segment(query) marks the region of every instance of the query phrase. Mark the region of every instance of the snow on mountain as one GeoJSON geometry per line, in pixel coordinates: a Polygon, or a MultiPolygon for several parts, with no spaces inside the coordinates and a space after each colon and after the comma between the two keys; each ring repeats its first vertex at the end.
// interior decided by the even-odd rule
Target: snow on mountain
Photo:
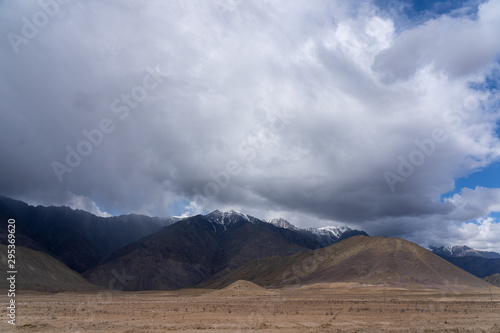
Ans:
{"type": "Polygon", "coordinates": [[[176,216],[172,216],[170,217],[164,217],[160,218],[165,224],[166,226],[168,222],[170,224],[176,223],[188,217],[176,216]]]}
{"type": "Polygon", "coordinates": [[[222,226],[224,232],[231,225],[243,219],[254,224],[267,223],[279,228],[294,231],[314,240],[323,246],[328,246],[345,238],[356,235],[367,235],[364,231],[354,230],[346,226],[329,226],[317,228],[312,228],[304,229],[298,228],[283,218],[277,218],[266,221],[261,220],[234,210],[223,212],[216,210],[205,216],[214,226],[214,230],[217,230],[217,225],[222,226]]]}
{"type": "Polygon", "coordinates": [[[310,228],[305,230],[312,232],[314,234],[321,236],[332,236],[337,238],[341,238],[342,234],[348,231],[352,230],[352,229],[346,226],[339,226],[341,227],[335,226],[325,226],[327,227],[314,228],[310,228]]]}
{"type": "MultiPolygon", "coordinates": [[[[276,218],[266,221],[266,222],[280,228],[298,231],[311,233],[316,236],[337,239],[341,237],[345,232],[352,231],[352,229],[346,226],[329,226],[317,228],[300,229],[295,226],[283,218],[276,218]]],[[[261,222],[261,220],[255,218],[234,210],[223,212],[216,210],[205,216],[210,222],[226,226],[230,225],[238,221],[242,218],[253,223],[261,222]]]]}
{"type": "Polygon", "coordinates": [[[435,254],[448,256],[451,257],[465,257],[469,256],[489,258],[500,258],[500,253],[477,250],[464,245],[447,245],[445,246],[431,246],[429,247],[435,254]]]}
{"type": "Polygon", "coordinates": [[[313,228],[303,229],[298,228],[289,222],[285,219],[281,218],[275,218],[266,222],[268,222],[280,228],[295,230],[307,231],[319,236],[333,236],[339,238],[344,232],[353,230],[346,226],[339,226],[341,227],[333,226],[329,226],[317,228],[313,228]]]}
{"type": "Polygon", "coordinates": [[[480,256],[480,254],[475,250],[469,247],[460,245],[445,245],[447,246],[443,247],[443,252],[450,255],[451,256],[468,256],[466,255],[480,256]]]}
{"type": "Polygon", "coordinates": [[[354,230],[346,226],[329,226],[317,228],[300,229],[296,227],[283,218],[276,218],[269,221],[268,222],[278,227],[291,230],[298,231],[303,234],[307,234],[318,242],[323,246],[327,246],[332,244],[345,238],[356,235],[367,235],[364,231],[354,230]]]}
{"type": "Polygon", "coordinates": [[[299,230],[298,228],[286,220],[282,218],[274,218],[274,219],[267,221],[267,222],[272,224],[280,228],[288,229],[293,230],[299,230]]]}
{"type": "Polygon", "coordinates": [[[232,224],[236,222],[242,218],[250,222],[251,222],[249,216],[247,215],[234,210],[231,210],[226,212],[222,212],[218,210],[216,210],[205,216],[209,221],[213,223],[220,224],[224,226],[227,226],[232,224]]]}

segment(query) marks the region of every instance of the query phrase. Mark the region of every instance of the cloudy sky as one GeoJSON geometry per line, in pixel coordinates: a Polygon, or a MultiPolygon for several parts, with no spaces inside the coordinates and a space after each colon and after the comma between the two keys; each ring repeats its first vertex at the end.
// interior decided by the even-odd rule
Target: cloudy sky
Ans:
{"type": "Polygon", "coordinates": [[[0,193],[35,204],[71,206],[102,215],[136,213],[161,216],[201,214],[215,209],[234,209],[262,218],[283,217],[300,227],[341,224],[364,229],[371,234],[401,237],[423,244],[466,244],[480,249],[500,251],[500,142],[498,137],[500,61],[500,1],[464,1],[206,0],[55,0],[35,1],[0,0],[0,193]]]}

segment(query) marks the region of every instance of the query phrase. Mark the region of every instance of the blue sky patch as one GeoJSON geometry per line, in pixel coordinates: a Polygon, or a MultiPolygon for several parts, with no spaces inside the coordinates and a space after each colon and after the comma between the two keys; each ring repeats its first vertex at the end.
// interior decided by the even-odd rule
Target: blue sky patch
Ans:
{"type": "Polygon", "coordinates": [[[500,162],[497,162],[480,171],[474,173],[466,177],[460,178],[455,181],[455,188],[454,190],[444,194],[441,197],[442,199],[450,197],[459,192],[464,188],[469,188],[473,189],[477,186],[488,188],[500,188],[500,162]]]}
{"type": "Polygon", "coordinates": [[[398,31],[402,31],[443,15],[447,15],[455,17],[463,16],[467,16],[473,19],[477,16],[478,6],[485,1],[479,0],[460,0],[456,1],[444,0],[405,0],[401,1],[397,0],[374,0],[374,4],[383,11],[388,13],[393,19],[398,31]]]}

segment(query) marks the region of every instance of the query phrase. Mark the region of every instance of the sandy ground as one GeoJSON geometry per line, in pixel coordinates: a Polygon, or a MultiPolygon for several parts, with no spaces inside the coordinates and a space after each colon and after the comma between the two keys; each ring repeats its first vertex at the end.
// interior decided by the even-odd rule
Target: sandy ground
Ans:
{"type": "Polygon", "coordinates": [[[416,290],[362,286],[351,284],[331,284],[280,290],[267,290],[247,288],[223,290],[186,290],[167,292],[117,292],[44,294],[24,292],[16,295],[17,313],[16,328],[7,323],[6,305],[8,300],[6,296],[0,297],[2,303],[0,332],[128,332],[338,332],[500,332],[500,289],[492,289],[492,295],[487,291],[448,291],[416,290]]]}

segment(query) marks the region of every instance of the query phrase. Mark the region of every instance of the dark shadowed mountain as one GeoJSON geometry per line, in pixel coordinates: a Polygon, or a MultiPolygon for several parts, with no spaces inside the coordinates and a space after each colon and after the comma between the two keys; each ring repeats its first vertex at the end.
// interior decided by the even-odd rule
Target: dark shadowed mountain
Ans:
{"type": "Polygon", "coordinates": [[[310,234],[291,229],[278,227],[272,224],[247,215],[232,211],[228,212],[215,211],[207,215],[198,215],[184,220],[165,228],[154,234],[143,238],[116,251],[97,266],[84,274],[87,279],[96,284],[106,286],[113,277],[112,272],[122,272],[129,277],[122,287],[126,290],[176,289],[192,286],[201,282],[218,278],[257,258],[278,255],[284,256],[319,248],[323,245],[310,234]]]}
{"type": "Polygon", "coordinates": [[[6,244],[7,220],[16,219],[16,245],[22,246],[46,253],[61,261],[69,267],[81,273],[93,267],[102,259],[110,254],[115,250],[144,236],[154,233],[164,226],[174,223],[177,219],[171,218],[153,218],[135,214],[116,217],[102,218],[81,210],[73,210],[67,207],[54,207],[30,206],[23,202],[0,196],[0,243],[6,244]]]}
{"type": "Polygon", "coordinates": [[[496,273],[500,273],[500,253],[476,250],[466,246],[457,246],[449,245],[440,247],[430,246],[431,251],[442,258],[470,273],[478,277],[483,278],[496,273]]]}
{"type": "Polygon", "coordinates": [[[439,246],[441,247],[434,246],[430,246],[431,251],[436,254],[441,256],[454,257],[464,257],[469,256],[476,257],[489,258],[493,258],[500,259],[500,254],[495,252],[483,251],[474,249],[467,246],[461,245],[448,245],[446,246],[439,246]]]}
{"type": "MultiPolygon", "coordinates": [[[[19,246],[16,246],[15,250],[16,260],[16,269],[18,273],[16,276],[16,290],[34,290],[44,292],[56,292],[71,291],[76,292],[93,291],[102,290],[103,288],[91,284],[75,271],[72,270],[56,259],[44,253],[19,246]]],[[[7,267],[7,246],[0,243],[0,262],[3,267],[7,267]]],[[[9,289],[8,279],[4,278],[0,280],[0,289],[9,289]]]]}
{"type": "Polygon", "coordinates": [[[328,247],[306,252],[299,253],[286,257],[276,256],[255,260],[244,265],[235,271],[207,286],[217,288],[226,286],[239,280],[247,280],[262,286],[282,287],[289,285],[341,282],[354,282],[366,284],[376,284],[394,286],[436,288],[461,288],[465,287],[482,288],[488,288],[489,284],[453,265],[427,250],[413,243],[401,239],[378,237],[355,236],[332,245],[328,247]]]}
{"type": "Polygon", "coordinates": [[[441,255],[439,256],[444,259],[466,271],[478,277],[483,278],[493,274],[500,273],[500,258],[488,258],[472,256],[457,257],[453,257],[441,255]]]}

